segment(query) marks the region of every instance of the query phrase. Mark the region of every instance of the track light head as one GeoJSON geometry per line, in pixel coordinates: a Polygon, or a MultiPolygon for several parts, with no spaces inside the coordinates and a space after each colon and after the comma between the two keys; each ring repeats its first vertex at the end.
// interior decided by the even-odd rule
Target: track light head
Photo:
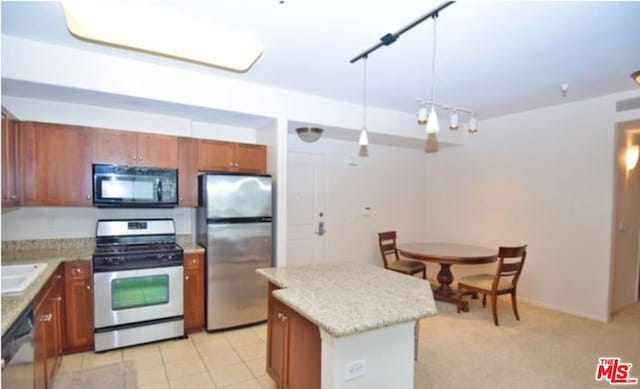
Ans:
{"type": "Polygon", "coordinates": [[[477,120],[474,115],[470,118],[469,125],[469,133],[476,133],[478,130],[478,125],[477,120]]]}
{"type": "Polygon", "coordinates": [[[421,106],[418,110],[417,115],[417,121],[419,125],[425,125],[427,124],[428,116],[428,112],[426,107],[425,106],[421,106]]]}
{"type": "Polygon", "coordinates": [[[454,109],[454,110],[451,115],[449,128],[452,130],[457,130],[459,127],[459,116],[457,110],[454,109]]]}

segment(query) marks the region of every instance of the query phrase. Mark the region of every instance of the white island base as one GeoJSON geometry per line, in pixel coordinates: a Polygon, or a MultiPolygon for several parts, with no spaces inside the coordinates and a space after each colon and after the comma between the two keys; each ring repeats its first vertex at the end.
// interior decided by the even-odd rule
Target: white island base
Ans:
{"type": "Polygon", "coordinates": [[[321,341],[321,389],[373,389],[377,388],[412,389],[414,385],[414,330],[415,322],[406,322],[400,324],[371,330],[347,336],[336,337],[320,328],[321,341]]]}

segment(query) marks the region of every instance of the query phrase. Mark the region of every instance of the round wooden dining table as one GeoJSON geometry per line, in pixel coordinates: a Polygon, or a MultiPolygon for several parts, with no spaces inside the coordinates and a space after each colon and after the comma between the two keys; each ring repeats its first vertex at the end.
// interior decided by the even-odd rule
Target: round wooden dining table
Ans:
{"type": "Polygon", "coordinates": [[[461,299],[451,287],[454,278],[450,268],[453,265],[461,265],[484,264],[494,262],[498,259],[498,250],[483,247],[460,244],[442,243],[409,243],[405,244],[398,244],[397,249],[400,254],[405,257],[411,259],[428,262],[435,262],[440,264],[440,269],[437,275],[439,285],[433,288],[434,299],[449,302],[459,305],[463,311],[468,312],[468,302],[461,299]]]}

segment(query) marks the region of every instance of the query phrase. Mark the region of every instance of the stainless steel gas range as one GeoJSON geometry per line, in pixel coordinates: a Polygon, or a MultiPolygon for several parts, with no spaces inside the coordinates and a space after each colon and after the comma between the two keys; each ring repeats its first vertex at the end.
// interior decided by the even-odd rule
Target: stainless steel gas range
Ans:
{"type": "Polygon", "coordinates": [[[94,331],[95,351],[101,351],[165,339],[184,336],[183,295],[183,250],[176,242],[174,221],[170,219],[135,219],[131,220],[98,220],[96,238],[97,245],[93,257],[94,309],[94,331]]]}

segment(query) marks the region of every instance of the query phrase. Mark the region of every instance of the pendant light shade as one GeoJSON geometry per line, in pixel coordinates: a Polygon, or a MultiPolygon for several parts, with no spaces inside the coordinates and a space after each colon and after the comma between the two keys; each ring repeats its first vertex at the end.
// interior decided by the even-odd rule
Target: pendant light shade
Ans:
{"type": "Polygon", "coordinates": [[[426,133],[429,134],[435,134],[439,132],[439,125],[437,115],[435,111],[435,108],[432,106],[431,112],[429,113],[426,128],[426,133]]]}
{"type": "Polygon", "coordinates": [[[455,109],[452,114],[450,119],[450,123],[449,128],[452,130],[457,130],[459,127],[459,116],[457,111],[455,109]]]}
{"type": "Polygon", "coordinates": [[[368,138],[368,134],[365,126],[364,128],[364,125],[360,133],[359,140],[359,146],[368,146],[369,142],[368,138]]]}

